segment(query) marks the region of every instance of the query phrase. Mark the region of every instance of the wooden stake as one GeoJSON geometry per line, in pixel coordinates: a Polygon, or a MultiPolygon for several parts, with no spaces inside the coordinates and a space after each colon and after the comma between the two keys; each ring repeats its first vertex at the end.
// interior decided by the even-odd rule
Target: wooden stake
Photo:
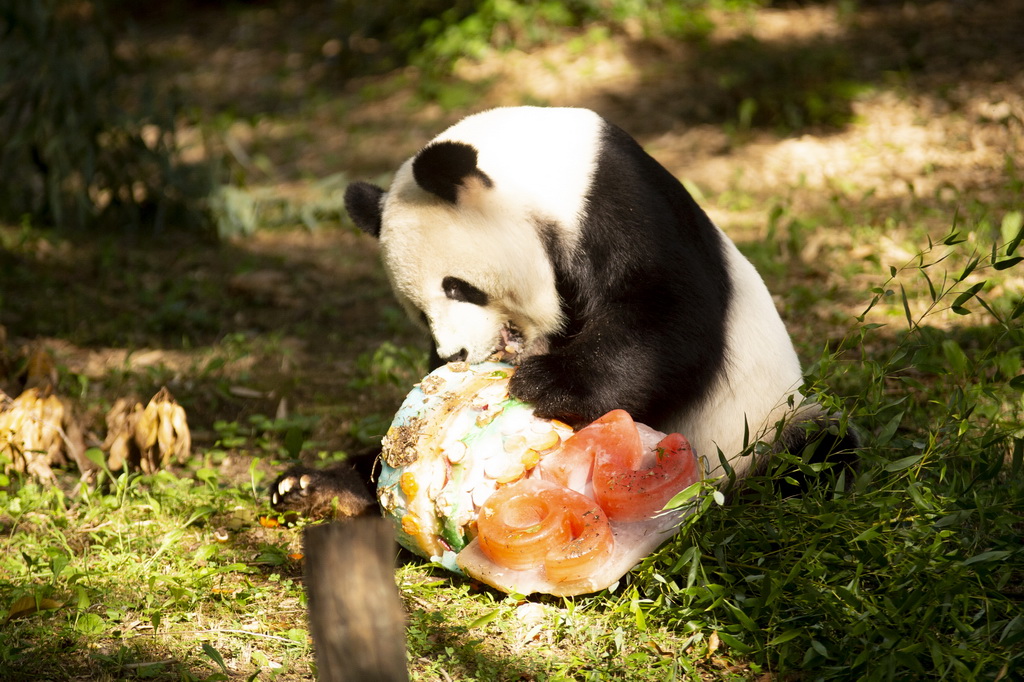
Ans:
{"type": "Polygon", "coordinates": [[[394,579],[394,560],[396,553],[393,528],[384,518],[358,517],[351,520],[309,527],[304,530],[306,587],[319,681],[325,682],[404,682],[408,680],[404,610],[394,579]]]}

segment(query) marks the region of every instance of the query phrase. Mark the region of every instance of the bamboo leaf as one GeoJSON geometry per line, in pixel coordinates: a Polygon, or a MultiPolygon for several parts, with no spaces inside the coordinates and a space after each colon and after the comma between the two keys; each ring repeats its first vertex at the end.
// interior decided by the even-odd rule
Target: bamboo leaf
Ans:
{"type": "Polygon", "coordinates": [[[996,550],[992,551],[987,551],[969,558],[963,561],[962,565],[966,566],[978,563],[983,563],[1002,560],[1013,554],[1013,551],[1003,550],[996,550]]]}
{"type": "Polygon", "coordinates": [[[969,300],[977,294],[983,287],[986,284],[986,280],[975,284],[968,288],[968,289],[957,296],[952,305],[953,309],[961,308],[965,302],[969,300]]]}
{"type": "Polygon", "coordinates": [[[898,459],[889,463],[884,467],[885,471],[892,472],[896,472],[905,470],[920,462],[923,457],[923,454],[919,454],[898,459]]]}
{"type": "Polygon", "coordinates": [[[904,287],[901,282],[900,286],[901,298],[906,318],[908,323],[908,327],[912,329],[914,326],[913,318],[910,309],[907,295],[904,287]]]}
{"type": "Polygon", "coordinates": [[[902,420],[905,411],[900,411],[889,420],[881,429],[876,440],[879,445],[885,445],[889,443],[899,426],[902,420]]]}
{"type": "Polygon", "coordinates": [[[920,271],[922,275],[925,279],[928,286],[929,292],[932,302],[935,302],[937,299],[937,295],[936,290],[932,282],[925,269],[923,267],[920,271]]]}
{"type": "Polygon", "coordinates": [[[804,635],[803,629],[790,629],[775,637],[767,642],[767,646],[775,646],[787,642],[804,635]]]}
{"type": "Polygon", "coordinates": [[[962,237],[959,231],[954,230],[940,242],[944,245],[950,246],[964,242],[967,238],[962,237]]]}
{"type": "Polygon", "coordinates": [[[872,527],[862,532],[852,539],[851,542],[861,542],[873,540],[880,535],[880,529],[877,527],[872,527]]]}
{"type": "Polygon", "coordinates": [[[1024,215],[1019,211],[1010,211],[1004,217],[1001,226],[1001,234],[1003,241],[1007,243],[1005,251],[1005,256],[1010,256],[1017,248],[1024,238],[1024,215]]]}
{"type": "Polygon", "coordinates": [[[980,261],[980,256],[974,256],[968,263],[957,279],[958,282],[965,280],[977,267],[980,261]]]}
{"type": "Polygon", "coordinates": [[[207,641],[202,644],[203,652],[221,668],[222,672],[226,675],[230,674],[227,668],[224,660],[220,653],[211,645],[207,641]]]}
{"type": "Polygon", "coordinates": [[[740,654],[744,654],[751,653],[754,649],[729,633],[723,632],[719,632],[720,639],[733,651],[740,654]]]}
{"type": "Polygon", "coordinates": [[[674,509],[682,506],[696,497],[702,486],[702,482],[699,481],[692,484],[671,498],[665,505],[665,509],[674,509]]]}
{"type": "Polygon", "coordinates": [[[993,268],[998,271],[1009,269],[1024,260],[1024,256],[1016,256],[993,263],[993,268]]]}

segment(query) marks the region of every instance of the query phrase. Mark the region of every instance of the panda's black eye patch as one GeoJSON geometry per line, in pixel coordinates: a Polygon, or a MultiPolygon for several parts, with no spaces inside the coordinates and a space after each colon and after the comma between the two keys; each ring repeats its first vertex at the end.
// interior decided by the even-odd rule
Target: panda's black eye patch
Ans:
{"type": "Polygon", "coordinates": [[[480,306],[485,306],[489,299],[487,294],[478,288],[459,278],[451,276],[447,276],[442,281],[442,288],[447,298],[454,301],[466,302],[480,306]]]}

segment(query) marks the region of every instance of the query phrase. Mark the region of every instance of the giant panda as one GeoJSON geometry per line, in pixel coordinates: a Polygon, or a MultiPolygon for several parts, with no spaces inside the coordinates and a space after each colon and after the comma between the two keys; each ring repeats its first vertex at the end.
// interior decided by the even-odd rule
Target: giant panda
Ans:
{"type": "MultiPolygon", "coordinates": [[[[510,387],[513,396],[533,404],[538,413],[579,427],[618,407],[660,431],[685,433],[713,477],[734,482],[762,469],[772,449],[799,451],[813,437],[836,434],[837,421],[800,394],[803,373],[791,340],[761,276],[676,179],[623,130],[588,109],[509,106],[471,115],[444,131],[398,169],[388,190],[366,182],[351,183],[345,194],[346,209],[357,226],[379,240],[381,256],[395,296],[412,318],[424,324],[432,335],[438,361],[482,362],[513,339],[521,349],[510,387]],[[753,454],[755,440],[770,444],[753,454]]],[[[831,439],[853,445],[853,434],[831,439]]]]}

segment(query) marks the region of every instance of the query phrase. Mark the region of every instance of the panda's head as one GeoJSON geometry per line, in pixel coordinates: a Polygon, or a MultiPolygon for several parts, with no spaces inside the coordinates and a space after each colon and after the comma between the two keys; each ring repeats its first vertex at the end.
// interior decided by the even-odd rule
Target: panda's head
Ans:
{"type": "Polygon", "coordinates": [[[558,262],[566,262],[575,248],[596,151],[601,120],[591,112],[574,109],[522,108],[495,109],[466,119],[436,138],[399,168],[388,191],[367,183],[355,182],[346,190],[346,209],[359,227],[380,240],[383,262],[397,299],[412,317],[429,325],[441,360],[483,361],[515,335],[525,354],[542,350],[548,339],[563,327],[563,315],[556,284],[558,262]]]}

